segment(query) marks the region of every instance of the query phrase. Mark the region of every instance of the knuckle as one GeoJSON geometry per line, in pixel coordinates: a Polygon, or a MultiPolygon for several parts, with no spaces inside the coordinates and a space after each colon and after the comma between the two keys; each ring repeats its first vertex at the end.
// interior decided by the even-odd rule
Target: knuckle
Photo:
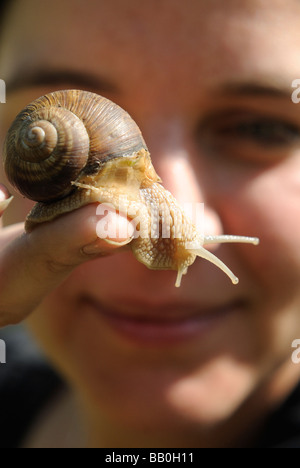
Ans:
{"type": "Polygon", "coordinates": [[[46,265],[47,270],[51,273],[62,273],[73,268],[77,265],[75,263],[60,260],[51,258],[52,259],[47,259],[45,263],[46,265]]]}

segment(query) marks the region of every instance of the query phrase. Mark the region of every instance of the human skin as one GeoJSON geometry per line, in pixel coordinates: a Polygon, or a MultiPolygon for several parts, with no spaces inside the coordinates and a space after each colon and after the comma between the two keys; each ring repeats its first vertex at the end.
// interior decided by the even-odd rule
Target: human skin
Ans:
{"type": "MultiPolygon", "coordinates": [[[[75,267],[88,259],[75,253],[87,238],[91,243],[96,220],[94,205],[37,230],[29,244],[36,251],[29,270],[38,267],[39,294],[32,294],[32,285],[25,288],[25,299],[19,301],[16,314],[7,294],[0,310],[7,313],[3,323],[14,323],[34,309],[27,322],[51,360],[71,383],[83,407],[91,446],[160,447],[225,446],[249,443],[264,418],[285,398],[299,379],[300,368],[291,362],[291,343],[299,337],[300,273],[300,108],[291,101],[291,82],[300,75],[298,55],[300,45],[299,26],[300,5],[297,0],[191,1],[188,6],[179,0],[140,2],[133,0],[43,2],[24,0],[15,3],[7,20],[1,42],[0,71],[10,90],[3,113],[3,128],[7,128],[17,111],[33,99],[48,91],[65,88],[82,88],[102,94],[116,102],[129,112],[139,125],[149,148],[154,165],[165,185],[180,202],[205,202],[206,234],[230,234],[259,236],[261,246],[229,245],[219,247],[215,252],[240,278],[239,286],[233,286],[224,274],[201,259],[190,268],[179,289],[174,288],[175,272],[152,272],[137,262],[129,252],[98,259],[75,267]],[[55,259],[49,280],[40,265],[44,250],[53,251],[59,238],[59,258],[55,259]],[[167,329],[175,321],[192,331],[171,339],[167,329]]],[[[3,250],[1,272],[18,263],[18,256],[3,250]]],[[[13,270],[1,286],[7,289],[12,282],[13,270]]],[[[22,259],[24,244],[17,240],[22,259]]],[[[99,253],[103,253],[103,244],[99,243],[99,253]]]]}

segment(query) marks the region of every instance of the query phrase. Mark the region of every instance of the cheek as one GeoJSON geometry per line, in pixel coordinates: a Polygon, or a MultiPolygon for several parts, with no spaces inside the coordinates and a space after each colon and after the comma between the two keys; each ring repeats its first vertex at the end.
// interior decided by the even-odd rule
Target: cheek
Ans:
{"type": "Polygon", "coordinates": [[[77,326],[72,305],[66,296],[63,285],[47,297],[47,299],[26,319],[26,324],[35,336],[50,357],[57,363],[65,360],[61,358],[68,356],[68,346],[70,341],[69,337],[73,332],[74,326],[77,326]]]}
{"type": "Polygon", "coordinates": [[[259,173],[250,178],[239,178],[235,184],[233,178],[231,188],[226,190],[226,194],[222,199],[222,206],[219,207],[226,232],[245,235],[252,235],[260,238],[260,245],[252,249],[237,246],[239,259],[251,275],[255,283],[259,299],[252,317],[252,322],[255,330],[253,336],[260,340],[271,360],[277,355],[281,360],[283,355],[289,359],[291,342],[299,335],[300,272],[300,161],[291,158],[279,165],[259,173]]]}
{"type": "MultiPolygon", "coordinates": [[[[86,342],[94,329],[94,325],[89,326],[89,322],[81,311],[81,298],[87,295],[98,297],[99,291],[108,290],[112,295],[115,290],[115,286],[113,280],[116,270],[120,268],[120,262],[124,255],[126,256],[126,265],[131,269],[131,254],[118,254],[87,263],[77,268],[65,282],[51,293],[27,319],[26,323],[50,358],[65,375],[74,378],[75,361],[74,356],[80,353],[86,356],[87,361],[92,361],[93,351],[90,356],[86,342]]],[[[105,333],[98,338],[103,340],[105,333]]]]}
{"type": "Polygon", "coordinates": [[[248,265],[253,269],[256,276],[265,287],[271,288],[279,293],[286,286],[290,289],[298,284],[300,276],[300,163],[291,160],[260,173],[251,179],[247,179],[243,184],[232,184],[232,192],[223,197],[221,211],[226,229],[236,234],[253,235],[260,238],[260,245],[252,250],[242,249],[247,258],[248,265]]]}

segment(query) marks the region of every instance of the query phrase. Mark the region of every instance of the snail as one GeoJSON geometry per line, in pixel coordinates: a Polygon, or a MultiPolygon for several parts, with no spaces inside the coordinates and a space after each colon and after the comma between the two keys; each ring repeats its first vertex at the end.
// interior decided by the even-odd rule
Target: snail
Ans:
{"type": "Polygon", "coordinates": [[[23,195],[37,202],[27,218],[24,229],[29,232],[36,228],[39,224],[53,220],[57,217],[90,203],[111,204],[118,211],[127,214],[128,218],[137,221],[135,235],[127,242],[137,260],[152,270],[177,270],[176,287],[180,286],[182,277],[198,256],[210,261],[226,273],[235,285],[239,280],[226,265],[212,253],[204,248],[204,244],[235,242],[258,244],[258,238],[235,236],[204,236],[194,224],[170,192],[165,189],[152,164],[149,151],[137,125],[125,110],[104,97],[86,91],[74,90],[64,90],[51,93],[36,100],[25,108],[16,118],[8,132],[4,146],[4,164],[6,173],[10,182],[23,195]],[[168,229],[168,236],[162,236],[162,230],[165,225],[168,229]],[[153,224],[153,213],[156,219],[153,224]]]}

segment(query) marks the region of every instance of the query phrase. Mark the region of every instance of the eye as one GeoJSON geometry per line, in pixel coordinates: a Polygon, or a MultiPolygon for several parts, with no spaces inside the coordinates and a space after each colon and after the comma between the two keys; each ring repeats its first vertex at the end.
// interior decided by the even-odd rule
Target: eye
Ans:
{"type": "Polygon", "coordinates": [[[300,145],[300,126],[278,117],[268,116],[264,116],[259,114],[245,113],[222,113],[208,118],[199,126],[197,134],[198,141],[209,151],[221,155],[231,157],[256,160],[273,159],[280,157],[284,157],[290,150],[300,145]]]}
{"type": "Polygon", "coordinates": [[[263,146],[283,145],[291,144],[299,140],[300,136],[299,128],[289,123],[271,119],[259,118],[239,122],[225,123],[216,128],[216,135],[225,137],[249,140],[263,146]]]}

